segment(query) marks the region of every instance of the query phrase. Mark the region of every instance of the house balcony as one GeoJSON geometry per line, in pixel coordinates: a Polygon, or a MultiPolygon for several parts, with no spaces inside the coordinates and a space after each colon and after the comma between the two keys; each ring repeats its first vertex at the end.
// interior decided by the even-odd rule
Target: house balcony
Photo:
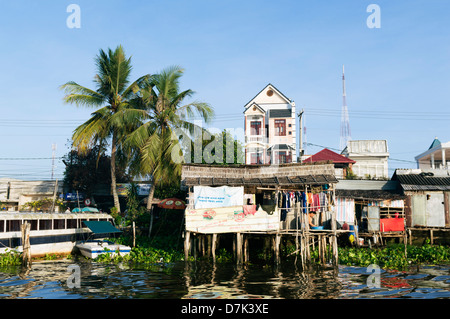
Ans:
{"type": "Polygon", "coordinates": [[[264,141],[264,136],[262,135],[255,135],[251,136],[246,136],[245,139],[246,143],[263,143],[264,141]]]}

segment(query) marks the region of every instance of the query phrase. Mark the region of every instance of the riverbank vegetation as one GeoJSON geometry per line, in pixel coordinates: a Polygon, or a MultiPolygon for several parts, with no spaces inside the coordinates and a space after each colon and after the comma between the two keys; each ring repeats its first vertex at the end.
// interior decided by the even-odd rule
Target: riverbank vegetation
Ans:
{"type": "Polygon", "coordinates": [[[339,247],[339,263],[343,265],[362,266],[369,266],[370,264],[374,264],[378,265],[382,268],[389,269],[404,270],[411,266],[416,266],[422,264],[441,264],[450,263],[450,247],[441,245],[430,245],[429,242],[421,246],[413,246],[407,245],[405,254],[405,246],[402,244],[394,244],[386,247],[374,248],[339,247]]]}

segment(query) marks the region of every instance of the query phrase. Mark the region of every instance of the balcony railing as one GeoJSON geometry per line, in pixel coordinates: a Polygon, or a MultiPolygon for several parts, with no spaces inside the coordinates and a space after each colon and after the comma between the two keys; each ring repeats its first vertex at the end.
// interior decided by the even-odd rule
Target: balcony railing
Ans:
{"type": "Polygon", "coordinates": [[[246,142],[262,142],[264,141],[264,137],[262,136],[247,136],[246,138],[246,142]]]}

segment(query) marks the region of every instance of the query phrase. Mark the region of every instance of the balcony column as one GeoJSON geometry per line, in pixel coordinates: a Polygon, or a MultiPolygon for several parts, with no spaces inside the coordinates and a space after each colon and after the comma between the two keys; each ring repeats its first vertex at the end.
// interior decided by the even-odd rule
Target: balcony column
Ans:
{"type": "Polygon", "coordinates": [[[434,155],[432,152],[431,157],[431,168],[434,169],[435,169],[435,162],[434,155]]]}
{"type": "Polygon", "coordinates": [[[441,167],[442,169],[446,168],[447,165],[446,162],[445,149],[443,148],[441,149],[442,161],[442,167],[441,167]]]}

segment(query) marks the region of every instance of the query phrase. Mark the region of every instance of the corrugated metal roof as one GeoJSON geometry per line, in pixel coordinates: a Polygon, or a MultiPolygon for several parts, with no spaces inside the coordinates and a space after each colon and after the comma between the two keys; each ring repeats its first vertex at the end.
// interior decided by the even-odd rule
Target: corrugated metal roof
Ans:
{"type": "Polygon", "coordinates": [[[394,181],[388,180],[390,181],[368,180],[340,180],[335,189],[352,190],[378,190],[393,191],[398,189],[400,185],[398,181],[394,181]]]}
{"type": "Polygon", "coordinates": [[[310,184],[325,184],[338,182],[334,175],[305,175],[303,176],[278,176],[262,178],[221,178],[203,177],[185,178],[184,183],[188,186],[202,185],[205,186],[290,186],[310,184]]]}
{"type": "Polygon", "coordinates": [[[350,153],[362,154],[367,153],[388,153],[388,148],[387,141],[385,140],[352,140],[348,142],[347,151],[350,153]]]}
{"type": "Polygon", "coordinates": [[[450,191],[450,186],[436,185],[414,185],[402,184],[402,189],[403,187],[404,191],[450,191]]]}
{"type": "Polygon", "coordinates": [[[439,191],[450,190],[450,177],[436,176],[429,173],[422,173],[418,174],[395,174],[395,179],[399,181],[401,185],[404,190],[413,191],[421,191],[434,190],[439,191]]]}
{"type": "Polygon", "coordinates": [[[393,191],[373,190],[354,190],[336,189],[335,194],[336,196],[356,199],[373,200],[393,200],[404,199],[407,197],[393,191]]]}

